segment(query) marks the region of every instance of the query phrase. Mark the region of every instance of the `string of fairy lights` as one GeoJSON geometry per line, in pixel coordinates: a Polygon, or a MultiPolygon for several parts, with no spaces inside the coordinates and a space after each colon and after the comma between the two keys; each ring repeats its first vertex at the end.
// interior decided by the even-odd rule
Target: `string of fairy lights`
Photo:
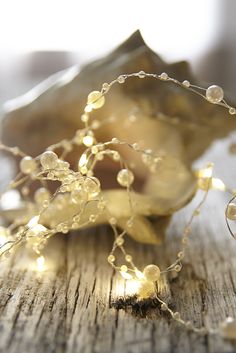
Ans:
{"type": "Polygon", "coordinates": [[[230,115],[236,115],[236,109],[228,104],[224,98],[224,93],[221,87],[213,85],[205,89],[192,84],[186,80],[182,82],[170,77],[165,73],[158,74],[141,72],[121,75],[109,83],[104,83],[100,91],[94,91],[89,94],[81,119],[84,125],[82,129],[77,130],[71,139],[65,139],[49,147],[41,154],[34,158],[27,155],[17,147],[9,147],[1,144],[0,149],[20,158],[19,173],[2,194],[13,189],[19,190],[24,207],[24,212],[19,214],[9,226],[0,228],[0,258],[10,257],[14,250],[25,243],[35,253],[38,270],[43,270],[45,259],[42,252],[47,243],[48,239],[58,233],[67,233],[73,230],[101,223],[109,223],[114,233],[114,243],[107,259],[109,264],[127,281],[136,283],[135,293],[137,300],[155,297],[159,302],[162,310],[168,312],[172,318],[189,329],[201,334],[218,333],[227,338],[236,338],[236,333],[232,329],[236,319],[228,318],[216,329],[203,327],[195,327],[191,322],[183,320],[179,312],[173,311],[163,299],[159,296],[157,284],[161,277],[167,275],[171,270],[178,274],[182,268],[193,221],[199,214],[206,200],[210,189],[217,189],[223,191],[231,191],[232,197],[226,209],[227,224],[232,235],[229,220],[236,220],[235,192],[227,189],[222,180],[213,177],[213,164],[209,163],[202,169],[195,172],[197,188],[203,190],[203,197],[192,213],[182,232],[181,246],[172,264],[162,270],[157,264],[149,264],[142,270],[137,267],[133,256],[126,251],[125,242],[125,237],[137,216],[142,213],[140,208],[146,208],[146,215],[152,215],[151,205],[145,203],[145,198],[135,192],[133,187],[135,176],[131,165],[120,152],[120,146],[130,149],[139,156],[141,161],[150,173],[155,173],[157,169],[162,167],[162,162],[166,157],[156,151],[142,149],[137,142],[132,144],[114,137],[110,140],[105,142],[96,141],[96,130],[104,124],[114,122],[110,117],[105,121],[92,120],[91,113],[104,105],[107,94],[114,85],[123,84],[131,78],[142,79],[146,78],[155,79],[165,82],[171,82],[202,97],[210,103],[222,106],[227,109],[230,115]],[[96,176],[96,165],[103,162],[104,158],[109,158],[119,166],[116,181],[124,191],[129,210],[126,216],[125,226],[121,229],[119,220],[109,207],[109,201],[102,189],[100,180],[96,176]],[[83,147],[83,152],[78,157],[78,168],[74,170],[66,159],[68,153],[78,146],[83,147]],[[39,185],[31,199],[31,186],[36,183],[39,185]],[[56,190],[52,193],[48,182],[57,184],[56,190]],[[120,256],[116,257],[118,251],[122,256],[124,262],[120,264],[120,256]]]}

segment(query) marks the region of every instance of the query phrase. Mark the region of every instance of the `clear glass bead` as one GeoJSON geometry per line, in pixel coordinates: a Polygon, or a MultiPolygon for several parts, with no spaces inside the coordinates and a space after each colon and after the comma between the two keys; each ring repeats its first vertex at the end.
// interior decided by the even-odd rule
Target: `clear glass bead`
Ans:
{"type": "Polygon", "coordinates": [[[89,197],[93,198],[97,196],[98,196],[101,190],[100,186],[100,182],[97,178],[93,177],[89,177],[84,180],[84,185],[83,183],[84,190],[88,193],[89,197]]]}
{"type": "Polygon", "coordinates": [[[132,256],[128,254],[125,256],[125,260],[128,262],[131,262],[132,260],[132,256]]]}
{"type": "Polygon", "coordinates": [[[103,83],[102,88],[102,89],[106,92],[109,90],[110,86],[108,83],[103,83]]]}
{"type": "Polygon", "coordinates": [[[91,149],[92,154],[97,154],[99,151],[97,146],[93,146],[91,149]]]}
{"type": "Polygon", "coordinates": [[[123,83],[125,82],[125,77],[122,75],[120,75],[117,79],[118,82],[122,84],[123,83]]]}
{"type": "Polygon", "coordinates": [[[120,268],[121,271],[126,272],[128,271],[128,269],[126,265],[122,265],[120,268]]]}
{"type": "Polygon", "coordinates": [[[168,310],[168,307],[166,303],[162,303],[161,306],[161,310],[164,311],[168,310]]]}
{"type": "Polygon", "coordinates": [[[154,152],[151,150],[146,150],[142,155],[142,157],[141,157],[144,164],[148,165],[152,164],[153,160],[153,156],[151,154],[154,152]]]}
{"type": "Polygon", "coordinates": [[[87,104],[87,105],[92,107],[92,109],[97,109],[101,108],[104,104],[105,102],[105,98],[100,91],[93,91],[88,95],[87,104]]]}
{"type": "Polygon", "coordinates": [[[229,109],[229,113],[232,115],[236,114],[236,109],[234,107],[230,107],[229,109]]]}
{"type": "Polygon", "coordinates": [[[139,73],[138,71],[138,77],[141,78],[145,78],[146,75],[144,71],[140,71],[139,73]]]}
{"type": "Polygon", "coordinates": [[[115,217],[111,217],[109,220],[109,223],[112,225],[116,225],[117,223],[117,219],[115,217]]]}
{"type": "Polygon", "coordinates": [[[208,101],[214,104],[221,102],[224,97],[224,93],[222,88],[221,87],[216,85],[213,85],[209,87],[208,88],[206,91],[206,97],[208,101]]]}
{"type": "Polygon", "coordinates": [[[83,113],[85,114],[82,114],[81,119],[81,121],[85,123],[88,122],[89,118],[89,115],[87,113],[83,113]]]}
{"type": "Polygon", "coordinates": [[[174,269],[176,272],[180,272],[182,267],[182,266],[178,264],[179,265],[175,265],[174,269]]]}
{"type": "Polygon", "coordinates": [[[41,164],[44,169],[53,169],[57,167],[58,157],[54,152],[50,151],[45,151],[41,156],[40,160],[41,164]]]}
{"type": "Polygon", "coordinates": [[[168,78],[168,74],[164,72],[162,74],[161,72],[160,78],[163,80],[167,80],[168,78]]]}
{"type": "Polygon", "coordinates": [[[36,191],[34,195],[35,202],[40,205],[42,205],[43,204],[45,200],[49,200],[51,195],[50,196],[50,192],[45,188],[40,188],[37,190],[36,191]]]}
{"type": "Polygon", "coordinates": [[[109,255],[107,259],[109,261],[107,262],[113,263],[115,260],[115,256],[111,254],[112,255],[109,255]]]}
{"type": "Polygon", "coordinates": [[[173,314],[173,318],[177,320],[180,320],[180,313],[178,312],[174,312],[173,314]]]}
{"type": "Polygon", "coordinates": [[[185,80],[181,83],[186,87],[190,87],[190,82],[187,80],[185,80]]]}
{"type": "Polygon", "coordinates": [[[72,191],[71,194],[71,201],[76,204],[79,204],[87,201],[88,197],[88,193],[82,188],[78,188],[78,189],[72,191]]]}
{"type": "Polygon", "coordinates": [[[160,271],[159,267],[153,264],[149,264],[151,265],[146,266],[143,271],[144,277],[149,281],[153,282],[157,281],[160,277],[160,271]]]}
{"type": "Polygon", "coordinates": [[[20,168],[21,172],[25,174],[29,174],[35,171],[37,167],[37,163],[36,162],[33,158],[29,156],[25,156],[25,157],[21,159],[20,164],[20,168]]]}
{"type": "Polygon", "coordinates": [[[93,223],[96,221],[97,217],[97,216],[92,214],[91,216],[90,214],[89,220],[92,224],[93,223]]]}
{"type": "Polygon", "coordinates": [[[118,246],[122,246],[124,243],[124,238],[123,237],[119,237],[116,239],[116,243],[118,246]]]}
{"type": "Polygon", "coordinates": [[[124,187],[128,187],[132,184],[134,180],[134,176],[132,172],[130,170],[126,169],[121,169],[123,170],[120,170],[117,176],[117,180],[120,185],[124,187]]]}

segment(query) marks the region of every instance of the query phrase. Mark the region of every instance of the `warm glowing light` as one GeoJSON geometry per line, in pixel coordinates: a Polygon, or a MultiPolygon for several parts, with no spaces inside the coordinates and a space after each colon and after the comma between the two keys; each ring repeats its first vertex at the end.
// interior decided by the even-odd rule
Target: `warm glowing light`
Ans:
{"type": "Polygon", "coordinates": [[[83,140],[83,144],[88,147],[92,146],[94,142],[94,140],[93,136],[89,135],[85,135],[87,136],[84,136],[83,140]]]}
{"type": "Polygon", "coordinates": [[[208,167],[197,171],[197,176],[200,178],[208,178],[212,177],[212,175],[213,167],[211,166],[208,167]]]}
{"type": "Polygon", "coordinates": [[[34,227],[38,224],[39,216],[33,216],[35,217],[31,218],[27,225],[29,228],[33,228],[34,227]]]}
{"type": "Polygon", "coordinates": [[[4,245],[6,243],[7,239],[6,235],[0,233],[0,246],[4,245]]]}
{"type": "Polygon", "coordinates": [[[38,223],[39,217],[40,216],[34,216],[28,223],[27,225],[35,235],[40,234],[38,233],[43,232],[47,230],[47,228],[42,225],[38,223]]]}
{"type": "Polygon", "coordinates": [[[33,228],[32,226],[32,231],[36,234],[41,233],[39,232],[43,232],[47,230],[47,228],[40,224],[35,225],[33,228]]]}
{"type": "Polygon", "coordinates": [[[145,278],[143,273],[136,268],[135,270],[135,274],[138,279],[144,279],[145,278]]]}
{"type": "Polygon", "coordinates": [[[134,280],[130,280],[126,282],[126,286],[125,289],[126,295],[132,296],[133,295],[137,294],[139,290],[140,285],[140,281],[136,280],[132,279],[134,280]]]}
{"type": "Polygon", "coordinates": [[[124,279],[129,280],[131,280],[133,278],[132,275],[124,271],[120,271],[120,273],[124,279]]]}
{"type": "Polygon", "coordinates": [[[36,259],[37,266],[37,270],[40,271],[44,271],[45,269],[45,260],[44,256],[41,256],[36,259]]]}
{"type": "Polygon", "coordinates": [[[222,180],[218,178],[212,178],[212,188],[217,190],[224,191],[226,190],[226,187],[222,180]]]}
{"type": "Polygon", "coordinates": [[[84,110],[87,114],[88,113],[92,111],[93,109],[92,105],[90,104],[86,106],[84,110]]]}
{"type": "Polygon", "coordinates": [[[87,157],[85,153],[83,154],[82,155],[79,161],[79,167],[81,167],[86,166],[88,159],[87,161],[87,157]]]}

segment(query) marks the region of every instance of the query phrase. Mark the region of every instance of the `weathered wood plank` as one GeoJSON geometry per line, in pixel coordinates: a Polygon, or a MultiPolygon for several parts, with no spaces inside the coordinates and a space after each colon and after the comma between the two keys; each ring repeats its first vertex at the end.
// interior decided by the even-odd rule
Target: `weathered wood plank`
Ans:
{"type": "MultiPolygon", "coordinates": [[[[134,308],[116,309],[113,304],[117,302],[119,296],[125,293],[125,284],[113,271],[105,261],[112,243],[112,236],[107,227],[101,227],[95,230],[89,230],[67,236],[59,236],[52,239],[46,252],[50,257],[47,271],[42,273],[35,272],[30,266],[30,259],[22,251],[8,261],[1,263],[0,280],[0,353],[7,353],[55,353],[144,353],[148,352],[165,353],[173,352],[180,353],[236,353],[236,344],[224,341],[219,337],[201,337],[186,331],[171,320],[167,314],[160,312],[158,307],[143,308],[140,313],[134,308]]],[[[185,319],[192,319],[197,325],[206,324],[215,325],[227,315],[236,316],[236,244],[227,231],[222,210],[227,200],[227,195],[212,192],[200,218],[195,222],[188,253],[183,270],[177,278],[170,279],[170,287],[165,289],[171,305],[179,311],[185,319]]],[[[191,206],[175,215],[164,244],[157,248],[137,244],[131,240],[127,241],[130,251],[141,266],[154,261],[162,267],[171,262],[178,250],[180,233],[190,211],[191,206]]],[[[225,176],[233,187],[236,170],[232,170],[225,176]]],[[[218,145],[211,155],[207,155],[205,159],[218,160],[218,145]]],[[[226,167],[230,168],[233,159],[227,158],[225,152],[221,150],[226,167]]],[[[225,170],[218,168],[219,175],[224,176],[225,170]]]]}

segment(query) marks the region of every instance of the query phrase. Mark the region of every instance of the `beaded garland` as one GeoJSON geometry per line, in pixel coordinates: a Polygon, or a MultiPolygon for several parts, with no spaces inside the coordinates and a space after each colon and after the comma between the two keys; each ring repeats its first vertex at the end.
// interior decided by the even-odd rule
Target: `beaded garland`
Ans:
{"type": "MultiPolygon", "coordinates": [[[[156,284],[160,277],[171,271],[178,273],[182,270],[182,264],[186,251],[192,223],[195,217],[199,215],[202,206],[206,200],[210,188],[229,191],[221,180],[212,177],[213,164],[209,163],[206,167],[196,172],[198,188],[204,191],[204,196],[192,213],[183,230],[181,241],[181,247],[174,262],[165,269],[161,269],[155,264],[148,264],[142,271],[137,267],[132,256],[126,252],[124,244],[127,231],[120,232],[116,218],[109,211],[107,207],[107,201],[102,197],[100,180],[94,176],[95,166],[107,156],[120,165],[120,169],[117,175],[117,183],[126,190],[130,208],[130,216],[126,224],[127,228],[131,227],[136,216],[132,185],[135,177],[131,167],[115,146],[122,145],[141,155],[141,160],[148,168],[151,173],[163,158],[154,151],[141,149],[137,143],[130,144],[115,137],[106,142],[100,142],[96,140],[95,132],[101,123],[91,119],[90,113],[94,110],[101,108],[105,102],[105,97],[114,84],[124,84],[129,78],[134,77],[141,79],[150,78],[173,83],[198,95],[212,104],[216,104],[228,109],[230,115],[236,115],[236,109],[228,104],[224,98],[224,93],[221,87],[213,85],[205,89],[192,84],[186,80],[182,82],[170,77],[165,73],[157,74],[141,71],[137,73],[124,74],[109,83],[104,83],[100,91],[94,91],[89,94],[81,119],[84,124],[84,128],[76,131],[72,139],[62,141],[48,147],[46,151],[34,158],[26,155],[18,147],[8,147],[1,144],[0,148],[21,158],[19,165],[20,172],[4,192],[18,188],[24,200],[25,210],[25,216],[20,216],[8,227],[0,227],[0,258],[9,257],[14,249],[25,242],[38,255],[36,260],[38,271],[43,270],[45,261],[42,251],[50,237],[60,232],[65,234],[72,230],[81,228],[95,223],[104,213],[114,233],[114,244],[107,259],[110,265],[127,281],[135,281],[137,285],[135,293],[138,299],[146,299],[154,296],[161,305],[161,310],[168,312],[172,318],[187,328],[201,334],[214,333],[220,334],[225,338],[236,339],[236,319],[228,318],[216,329],[201,327],[195,327],[191,322],[183,320],[179,312],[174,312],[165,301],[159,297],[156,284]],[[74,146],[84,146],[85,148],[78,160],[78,170],[73,170],[65,159],[74,146]],[[35,191],[33,201],[29,199],[30,185],[36,181],[42,185],[35,191]],[[47,185],[47,181],[60,183],[58,189],[52,194],[47,185]],[[116,251],[120,250],[123,255],[124,264],[117,264],[116,251]],[[60,220],[56,215],[65,209],[69,204],[71,208],[60,220]],[[59,149],[64,150],[60,156],[54,152],[59,149]],[[86,211],[90,206],[91,212],[86,211]]],[[[231,191],[233,196],[228,205],[226,211],[227,224],[232,235],[228,220],[236,220],[235,192],[231,191]]]]}

